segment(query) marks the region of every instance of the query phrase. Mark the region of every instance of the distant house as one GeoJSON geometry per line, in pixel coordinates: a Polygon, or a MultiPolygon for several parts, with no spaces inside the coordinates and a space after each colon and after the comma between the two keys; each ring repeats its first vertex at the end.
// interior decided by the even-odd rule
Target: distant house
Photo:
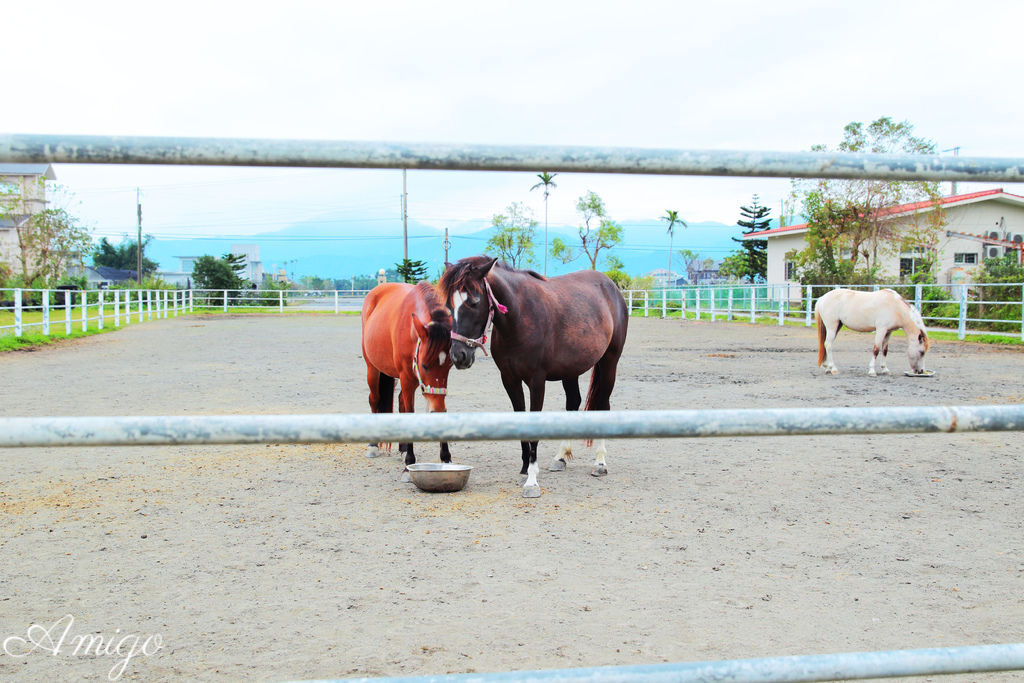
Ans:
{"type": "MultiPolygon", "coordinates": [[[[917,215],[940,208],[945,212],[938,245],[938,280],[945,284],[969,281],[984,259],[1017,251],[1011,245],[1024,243],[1024,197],[994,189],[943,197],[936,202],[926,201],[903,204],[887,210],[886,214],[898,224],[909,225],[917,215]]],[[[800,298],[800,288],[796,278],[795,265],[788,253],[806,248],[807,223],[781,227],[745,235],[743,239],[767,240],[767,282],[774,284],[789,284],[790,299],[800,298]]],[[[914,251],[894,254],[882,262],[883,273],[893,280],[912,274],[923,259],[923,252],[914,251]]]]}
{"type": "Polygon", "coordinates": [[[125,270],[102,266],[70,266],[67,274],[74,276],[84,276],[87,284],[87,289],[105,289],[119,284],[126,281],[137,281],[137,270],[125,270]]]}
{"type": "Polygon", "coordinates": [[[44,210],[46,206],[46,180],[55,180],[56,176],[50,164],[0,164],[0,214],[4,214],[0,219],[0,264],[6,265],[12,273],[21,273],[20,249],[16,229],[26,225],[33,215],[44,210]]]}
{"type": "Polygon", "coordinates": [[[681,275],[675,272],[670,272],[664,268],[659,268],[645,274],[646,277],[651,277],[654,281],[654,286],[662,288],[673,286],[680,276],[681,275]]]}

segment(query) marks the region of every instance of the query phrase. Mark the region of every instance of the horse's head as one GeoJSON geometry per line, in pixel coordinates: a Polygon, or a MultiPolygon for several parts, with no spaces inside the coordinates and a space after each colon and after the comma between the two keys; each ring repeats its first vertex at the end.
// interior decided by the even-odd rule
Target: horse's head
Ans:
{"type": "Polygon", "coordinates": [[[451,337],[451,353],[452,361],[457,369],[467,369],[474,363],[476,348],[483,348],[486,341],[486,330],[495,310],[503,311],[504,307],[496,303],[485,278],[498,259],[484,256],[463,258],[455,264],[447,264],[439,285],[442,295],[452,312],[454,320],[451,337]]]}
{"type": "Polygon", "coordinates": [[[916,335],[912,334],[908,335],[908,358],[912,372],[919,373],[924,370],[924,357],[930,346],[930,341],[924,328],[920,328],[916,335]]]}
{"type": "Polygon", "coordinates": [[[907,335],[908,341],[908,358],[912,372],[919,373],[924,370],[924,357],[930,346],[930,340],[920,314],[916,308],[907,304],[913,326],[904,327],[904,331],[907,335]]]}
{"type": "Polygon", "coordinates": [[[419,382],[420,389],[428,405],[429,412],[446,412],[445,398],[447,391],[447,382],[452,363],[449,352],[451,336],[451,318],[446,310],[435,310],[428,322],[424,323],[413,314],[413,327],[418,338],[412,362],[414,374],[419,382]]]}

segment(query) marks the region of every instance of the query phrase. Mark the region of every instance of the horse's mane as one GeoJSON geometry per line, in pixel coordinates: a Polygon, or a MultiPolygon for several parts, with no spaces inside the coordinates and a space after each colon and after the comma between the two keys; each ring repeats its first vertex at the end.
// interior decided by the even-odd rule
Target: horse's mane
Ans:
{"type": "MultiPolygon", "coordinates": [[[[454,264],[448,264],[446,269],[439,283],[439,288],[441,295],[445,300],[449,300],[456,291],[470,291],[477,292],[481,289],[479,285],[481,278],[480,274],[493,259],[485,255],[465,257],[454,264]]],[[[531,270],[522,270],[511,267],[503,261],[499,261],[492,267],[512,273],[521,273],[539,280],[548,280],[545,276],[531,270]]]]}
{"type": "Polygon", "coordinates": [[[903,304],[908,308],[910,317],[924,338],[924,348],[926,352],[930,349],[930,340],[922,317],[918,309],[898,293],[891,289],[884,290],[889,291],[896,295],[903,304]]]}
{"type": "Polygon", "coordinates": [[[452,322],[450,313],[440,297],[437,287],[425,280],[417,283],[416,288],[424,300],[430,315],[430,322],[427,326],[427,352],[429,357],[435,357],[443,351],[447,351],[451,343],[452,322]]]}

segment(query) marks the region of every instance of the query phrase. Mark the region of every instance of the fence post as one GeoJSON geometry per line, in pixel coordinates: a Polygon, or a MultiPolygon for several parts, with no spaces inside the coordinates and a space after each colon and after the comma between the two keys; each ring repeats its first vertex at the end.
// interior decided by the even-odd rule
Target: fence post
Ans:
{"type": "Polygon", "coordinates": [[[120,324],[120,291],[115,289],[114,308],[114,326],[119,328],[120,324]]]}
{"type": "Polygon", "coordinates": [[[64,290],[65,330],[65,335],[70,335],[72,330],[71,311],[71,294],[70,290],[64,290]]]}
{"type": "Polygon", "coordinates": [[[806,285],[805,294],[806,299],[805,312],[805,326],[812,326],[812,285],[806,285]]]}
{"type": "Polygon", "coordinates": [[[701,304],[700,287],[694,289],[695,299],[695,320],[700,322],[701,316],[701,304]]]}
{"type": "Polygon", "coordinates": [[[728,291],[727,316],[727,321],[731,321],[733,317],[734,289],[730,286],[728,291]]]}
{"type": "Polygon", "coordinates": [[[1021,315],[1021,336],[1023,342],[1024,340],[1024,285],[1022,285],[1022,292],[1021,315]]]}
{"type": "Polygon", "coordinates": [[[922,293],[923,285],[919,283],[915,285],[915,298],[914,303],[919,312],[923,311],[922,310],[922,300],[923,298],[922,293]]]}
{"type": "Polygon", "coordinates": [[[335,314],[339,314],[339,294],[338,290],[334,290],[334,310],[335,314]]]}
{"type": "Polygon", "coordinates": [[[188,292],[188,310],[190,313],[194,313],[194,289],[189,289],[188,292]]]}
{"type": "Polygon", "coordinates": [[[98,290],[98,315],[97,320],[98,324],[97,326],[100,331],[104,328],[104,290],[98,290]]]}
{"type": "Polygon", "coordinates": [[[709,318],[711,322],[714,322],[716,318],[716,297],[718,292],[717,288],[711,287],[713,288],[709,288],[709,318]]]}
{"type": "MultiPolygon", "coordinates": [[[[148,320],[153,321],[154,309],[154,292],[151,290],[146,290],[146,297],[148,316],[148,320]]],[[[158,307],[158,300],[157,305],[158,307]]]]}
{"type": "Polygon", "coordinates": [[[667,290],[663,289],[661,292],[661,318],[664,319],[667,317],[667,290]]]}
{"type": "Polygon", "coordinates": [[[88,310],[87,291],[82,290],[81,295],[81,331],[86,332],[88,328],[88,310]]]}
{"type": "Polygon", "coordinates": [[[965,337],[966,331],[967,303],[967,288],[966,284],[960,285],[960,302],[958,328],[958,339],[962,341],[965,337]]]}
{"type": "Polygon", "coordinates": [[[279,313],[283,313],[284,303],[284,292],[283,290],[279,290],[279,313]]]}
{"type": "Polygon", "coordinates": [[[50,335],[50,321],[49,290],[44,288],[42,296],[43,335],[50,335]]]}
{"type": "Polygon", "coordinates": [[[227,313],[228,307],[228,290],[224,290],[223,293],[223,312],[227,313]]]}
{"type": "Polygon", "coordinates": [[[144,295],[142,290],[138,290],[138,322],[143,322],[144,318],[144,295]]]}
{"type": "Polygon", "coordinates": [[[19,288],[14,290],[14,316],[15,314],[14,325],[15,335],[20,338],[23,334],[22,319],[22,290],[19,288]]]}
{"type": "MultiPolygon", "coordinates": [[[[633,309],[633,290],[627,290],[627,305],[628,315],[631,317],[633,309]]],[[[1022,311],[1024,311],[1024,307],[1022,307],[1022,311]]]]}
{"type": "Polygon", "coordinates": [[[785,297],[779,294],[778,293],[778,289],[775,289],[778,300],[778,325],[783,327],[784,323],[784,297],[788,301],[788,290],[786,293],[785,297]]]}
{"type": "Polygon", "coordinates": [[[750,322],[751,324],[755,323],[756,313],[756,300],[757,290],[756,285],[752,284],[749,286],[750,292],[750,322]]]}

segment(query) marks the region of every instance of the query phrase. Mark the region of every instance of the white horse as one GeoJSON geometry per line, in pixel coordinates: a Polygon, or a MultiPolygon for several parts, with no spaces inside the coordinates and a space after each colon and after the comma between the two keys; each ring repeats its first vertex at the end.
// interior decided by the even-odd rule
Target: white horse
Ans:
{"type": "Polygon", "coordinates": [[[834,375],[838,372],[833,360],[832,345],[837,333],[844,325],[852,330],[864,332],[875,331],[875,340],[868,375],[876,376],[876,360],[881,352],[879,372],[890,375],[886,360],[890,335],[896,328],[902,328],[908,340],[908,357],[912,372],[924,373],[923,359],[930,343],[923,321],[918,311],[893,290],[887,289],[871,292],[837,289],[820,296],[815,306],[819,345],[818,366],[824,362],[825,371],[834,375]]]}

